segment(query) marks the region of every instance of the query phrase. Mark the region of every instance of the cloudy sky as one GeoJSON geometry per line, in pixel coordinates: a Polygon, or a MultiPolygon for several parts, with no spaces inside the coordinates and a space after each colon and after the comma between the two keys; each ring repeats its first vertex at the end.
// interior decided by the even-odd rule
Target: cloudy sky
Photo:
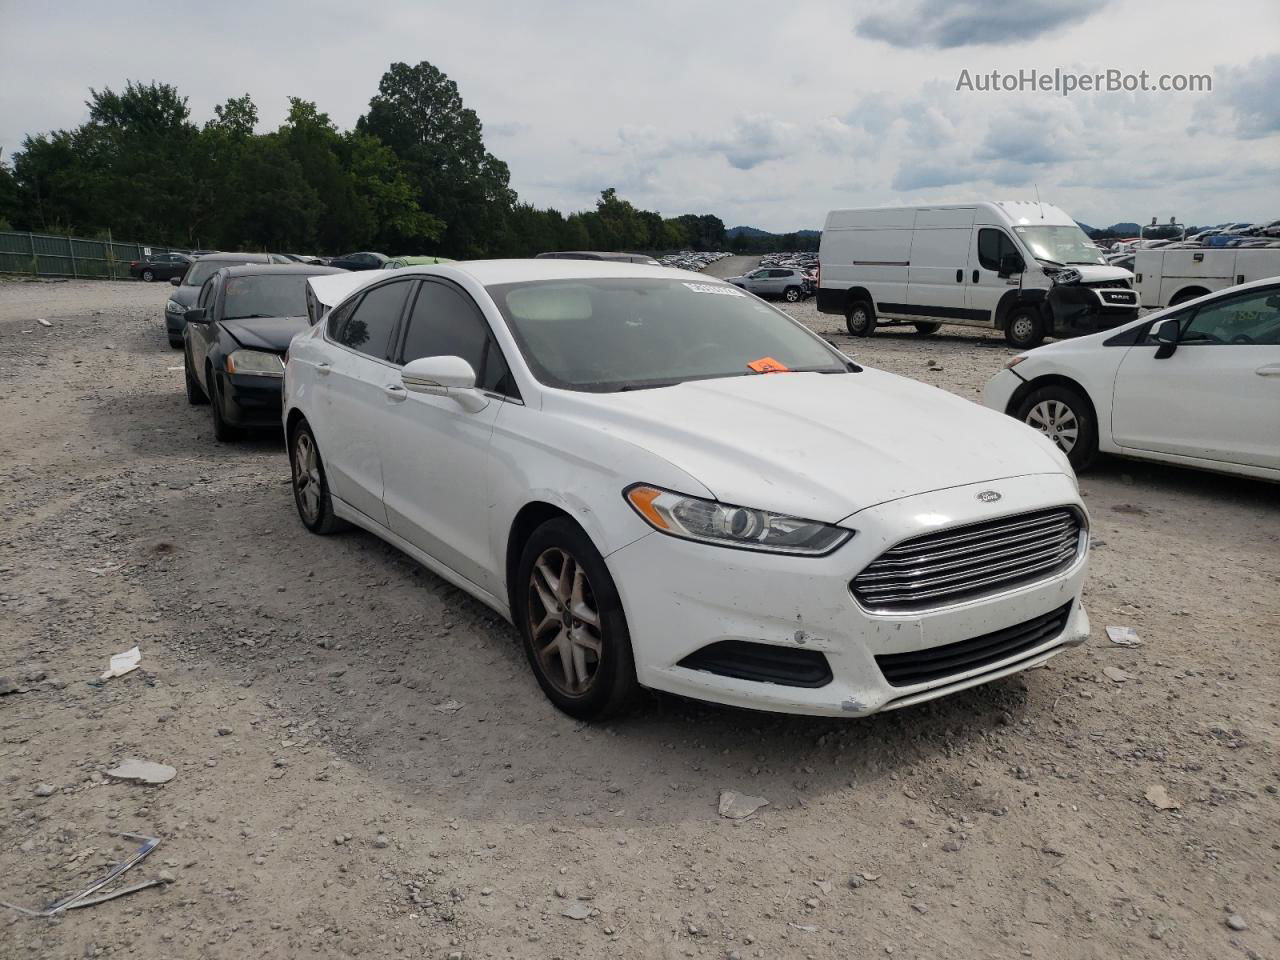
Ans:
{"type": "Polygon", "coordinates": [[[521,199],[567,211],[590,206],[601,188],[612,185],[636,204],[665,213],[714,212],[727,222],[779,230],[819,226],[830,207],[1032,196],[1034,191],[1092,225],[1175,215],[1187,223],[1280,217],[1280,3],[1275,0],[1014,0],[724,2],[637,0],[624,3],[383,0],[373,4],[311,0],[304,3],[126,4],[0,0],[0,144],[7,158],[28,134],[81,123],[88,87],[122,87],[127,79],[170,81],[189,97],[194,119],[203,124],[216,103],[248,91],[259,107],[263,130],[279,125],[291,94],[316,101],[343,128],[356,122],[389,62],[429,60],[456,81],[466,104],[480,114],[490,150],[508,163],[521,199]],[[956,91],[960,76],[1058,68],[1086,75],[1111,69],[1151,74],[1209,73],[1212,92],[1081,93],[956,91]]]}

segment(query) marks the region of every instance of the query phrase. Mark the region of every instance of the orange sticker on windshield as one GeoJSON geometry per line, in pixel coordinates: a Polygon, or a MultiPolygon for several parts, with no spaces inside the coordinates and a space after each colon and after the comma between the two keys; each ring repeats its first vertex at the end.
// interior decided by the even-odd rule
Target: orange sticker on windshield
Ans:
{"type": "Polygon", "coordinates": [[[789,372],[789,368],[785,365],[771,357],[765,357],[747,364],[748,368],[756,372],[762,373],[789,372]]]}

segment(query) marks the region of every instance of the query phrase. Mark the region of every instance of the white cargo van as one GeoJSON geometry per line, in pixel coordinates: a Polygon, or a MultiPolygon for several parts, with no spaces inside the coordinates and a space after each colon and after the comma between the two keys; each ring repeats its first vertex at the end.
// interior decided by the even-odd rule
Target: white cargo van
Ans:
{"type": "Polygon", "coordinates": [[[1236,248],[1176,248],[1137,249],[1135,257],[1136,284],[1143,306],[1160,308],[1175,305],[1227,287],[1280,275],[1280,247],[1236,248]]]}
{"type": "Polygon", "coordinates": [[[1130,271],[1105,264],[1102,253],[1064,211],[1047,203],[1012,201],[871,209],[833,210],[828,214],[821,241],[817,303],[821,312],[843,315],[851,335],[869,336],[878,325],[911,323],[923,334],[933,333],[944,323],[1003,329],[1008,342],[1022,350],[1039,344],[1046,335],[1063,336],[1106,329],[1137,317],[1139,302],[1130,271]]]}

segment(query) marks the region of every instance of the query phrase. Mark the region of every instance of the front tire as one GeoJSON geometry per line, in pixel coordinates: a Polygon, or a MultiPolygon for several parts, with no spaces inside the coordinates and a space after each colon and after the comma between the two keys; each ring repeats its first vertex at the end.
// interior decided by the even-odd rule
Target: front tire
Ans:
{"type": "Polygon", "coordinates": [[[517,570],[514,611],[527,657],[543,693],[563,712],[586,721],[624,714],[638,700],[639,690],[628,628],[616,587],[601,555],[581,528],[566,516],[548,521],[537,528],[524,546],[517,570]]]}
{"type": "Polygon", "coordinates": [[[795,303],[800,301],[802,297],[802,291],[797,287],[791,286],[793,287],[787,287],[784,293],[785,300],[790,303],[795,303]]]}
{"type": "Polygon", "coordinates": [[[1015,348],[1021,350],[1031,349],[1041,344],[1045,336],[1043,318],[1039,310],[1033,307],[1022,307],[1017,309],[1008,317],[1005,332],[1006,341],[1015,348]]]}
{"type": "Polygon", "coordinates": [[[846,326],[850,335],[863,337],[870,336],[876,328],[876,319],[874,309],[868,301],[862,300],[857,300],[850,304],[846,317],[846,326]]]}
{"type": "Polygon", "coordinates": [[[207,368],[206,381],[208,385],[207,394],[210,402],[212,417],[214,437],[219,442],[232,442],[240,438],[240,430],[225,420],[223,413],[223,397],[219,388],[215,372],[211,366],[207,368]]]}
{"type": "Polygon", "coordinates": [[[322,459],[309,425],[303,419],[293,430],[289,442],[293,493],[300,520],[310,532],[320,535],[329,535],[342,529],[347,525],[334,514],[332,500],[322,459]]]}
{"type": "Polygon", "coordinates": [[[1075,470],[1082,471],[1088,468],[1096,458],[1098,451],[1097,425],[1090,404],[1078,390],[1061,384],[1052,384],[1033,391],[1018,405],[1017,418],[1051,439],[1067,456],[1075,470]]]}
{"type": "Polygon", "coordinates": [[[147,269],[142,272],[141,276],[144,282],[152,283],[155,279],[155,273],[151,270],[147,269]]]}
{"type": "Polygon", "coordinates": [[[189,352],[184,352],[184,365],[186,396],[188,403],[193,406],[207,404],[209,400],[204,390],[200,385],[194,374],[191,365],[189,352]]]}

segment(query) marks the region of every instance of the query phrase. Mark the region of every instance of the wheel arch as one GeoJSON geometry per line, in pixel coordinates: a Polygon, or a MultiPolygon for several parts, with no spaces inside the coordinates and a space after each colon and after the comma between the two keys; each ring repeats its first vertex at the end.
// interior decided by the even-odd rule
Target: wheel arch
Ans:
{"type": "Polygon", "coordinates": [[[1199,284],[1191,284],[1181,288],[1169,298],[1168,306],[1175,306],[1200,297],[1205,296],[1213,291],[1199,284]]]}
{"type": "Polygon", "coordinates": [[[563,517],[570,519],[581,527],[568,511],[559,506],[544,500],[535,500],[524,504],[514,517],[508,531],[505,549],[504,566],[507,600],[514,620],[516,608],[515,592],[517,568],[525,545],[535,530],[549,520],[563,517]]]}
{"type": "Polygon", "coordinates": [[[1087,389],[1075,379],[1061,374],[1045,374],[1024,383],[1014,391],[1004,412],[1011,416],[1016,416],[1016,410],[1031,393],[1048,386],[1061,386],[1072,390],[1080,395],[1086,404],[1088,414],[1092,417],[1094,424],[1098,424],[1097,409],[1087,389]]]}
{"type": "Polygon", "coordinates": [[[1002,331],[1007,328],[1009,316],[1019,307],[1028,306],[1033,306],[1043,312],[1047,291],[1039,288],[1032,289],[1011,289],[1003,295],[997,305],[994,320],[994,328],[1002,331]]]}
{"type": "Polygon", "coordinates": [[[878,308],[872,295],[866,287],[862,286],[854,286],[846,289],[845,300],[844,302],[846,313],[856,301],[865,301],[870,304],[874,313],[878,314],[878,308]]]}

